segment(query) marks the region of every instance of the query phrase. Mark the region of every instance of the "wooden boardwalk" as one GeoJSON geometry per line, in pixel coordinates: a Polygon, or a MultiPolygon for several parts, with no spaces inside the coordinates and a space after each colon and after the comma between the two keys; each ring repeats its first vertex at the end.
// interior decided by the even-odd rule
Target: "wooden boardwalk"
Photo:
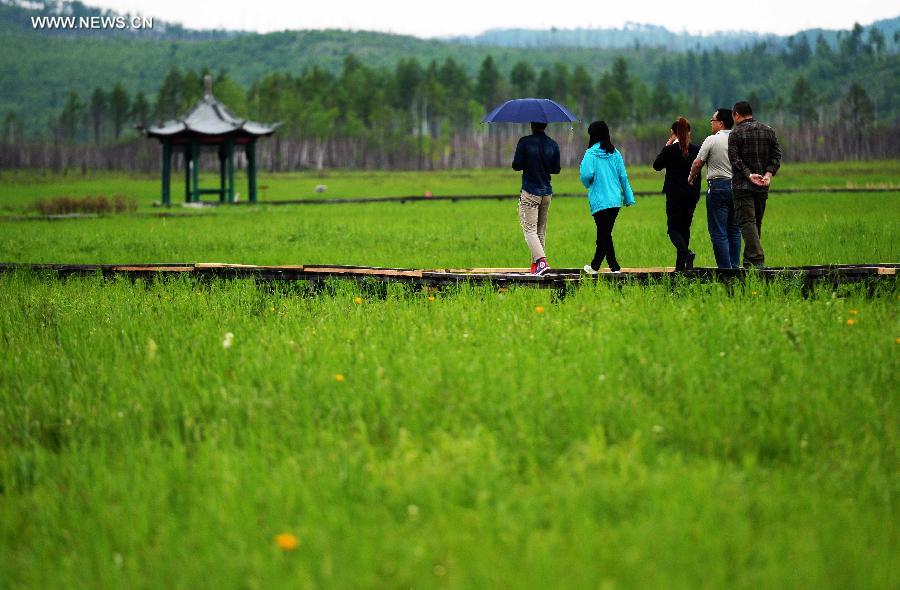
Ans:
{"type": "MultiPolygon", "coordinates": [[[[261,200],[256,202],[242,201],[231,203],[222,203],[218,201],[204,201],[187,204],[191,207],[217,207],[223,205],[270,205],[274,206],[293,205],[336,205],[349,204],[410,203],[422,202],[426,203],[443,202],[488,201],[519,200],[519,193],[512,192],[504,194],[454,195],[443,195],[425,196],[419,195],[397,196],[387,196],[338,197],[261,200]]],[[[852,188],[824,187],[822,188],[801,188],[771,189],[768,194],[787,195],[816,193],[839,194],[882,193],[900,193],[900,188],[852,188]]],[[[586,193],[563,193],[555,193],[553,198],[575,198],[586,199],[586,193]]],[[[662,195],[661,191],[634,191],[635,197],[653,197],[662,195]]],[[[164,206],[158,202],[153,206],[164,206]]]]}
{"type": "Polygon", "coordinates": [[[640,282],[657,281],[676,276],[691,280],[710,281],[727,281],[744,278],[751,272],[764,280],[783,279],[800,279],[805,283],[826,282],[834,284],[860,282],[895,281],[900,264],[892,263],[782,267],[769,268],[747,271],[741,269],[721,270],[714,268],[699,268],[676,274],[673,268],[623,268],[621,273],[611,273],[605,270],[596,275],[587,275],[580,269],[555,268],[543,276],[533,276],[524,268],[478,268],[432,269],[392,268],[334,265],[306,265],[264,266],[220,263],[52,264],[0,263],[0,272],[23,271],[50,273],[60,277],[79,275],[123,276],[144,279],[188,275],[203,278],[239,279],[250,278],[266,281],[306,281],[317,284],[330,279],[405,283],[423,287],[440,287],[466,283],[477,284],[490,283],[502,288],[515,285],[550,288],[562,288],[582,282],[602,280],[619,282],[636,281],[640,282]]]}

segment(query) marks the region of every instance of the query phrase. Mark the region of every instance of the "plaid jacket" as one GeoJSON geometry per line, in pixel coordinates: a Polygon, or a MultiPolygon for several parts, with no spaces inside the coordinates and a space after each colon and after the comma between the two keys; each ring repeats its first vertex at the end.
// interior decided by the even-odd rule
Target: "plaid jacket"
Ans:
{"type": "Polygon", "coordinates": [[[732,168],[732,189],[745,189],[760,192],[767,192],[769,187],[760,187],[752,183],[749,179],[750,174],[764,174],[769,171],[775,176],[781,164],[782,152],[775,134],[772,128],[753,119],[747,119],[735,125],[728,138],[728,153],[732,168]]]}

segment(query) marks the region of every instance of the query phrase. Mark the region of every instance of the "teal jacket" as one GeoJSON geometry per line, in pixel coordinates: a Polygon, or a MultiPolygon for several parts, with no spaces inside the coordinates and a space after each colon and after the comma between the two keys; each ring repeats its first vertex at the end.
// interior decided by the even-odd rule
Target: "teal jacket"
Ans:
{"type": "Polygon", "coordinates": [[[635,204],[634,195],[628,179],[623,159],[618,149],[611,154],[600,148],[599,143],[587,149],[580,166],[580,178],[583,185],[587,188],[591,214],[604,209],[619,207],[623,206],[623,193],[625,207],[635,204]]]}

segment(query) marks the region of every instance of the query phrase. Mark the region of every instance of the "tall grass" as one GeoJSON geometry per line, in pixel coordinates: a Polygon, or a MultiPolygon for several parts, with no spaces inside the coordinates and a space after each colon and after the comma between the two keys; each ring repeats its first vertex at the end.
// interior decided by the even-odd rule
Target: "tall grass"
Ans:
{"type": "Polygon", "coordinates": [[[42,587],[575,588],[889,588],[898,585],[892,555],[896,555],[898,290],[896,284],[879,287],[872,296],[856,286],[802,293],[790,283],[695,284],[679,281],[644,286],[595,284],[565,292],[464,287],[442,292],[416,292],[397,285],[374,289],[336,282],[314,297],[300,285],[262,286],[249,281],[200,283],[187,279],[153,282],[75,278],[60,281],[21,273],[0,276],[0,356],[0,556],[0,587],[42,587]],[[297,550],[281,551],[273,538],[284,531],[298,536],[297,550]]]}
{"type": "MultiPolygon", "coordinates": [[[[0,222],[0,261],[95,263],[175,262],[194,261],[258,264],[340,264],[429,268],[488,267],[527,267],[530,260],[520,229],[515,201],[429,203],[218,209],[213,213],[200,213],[192,217],[163,219],[133,216],[77,220],[49,223],[0,222]]],[[[770,197],[763,226],[762,240],[769,266],[850,263],[897,262],[900,258],[900,199],[895,195],[832,195],[812,194],[770,197]]],[[[627,267],[674,266],[675,252],[666,234],[664,199],[651,196],[620,212],[614,232],[619,263],[627,267]]],[[[595,228],[584,199],[556,199],[551,204],[547,238],[547,253],[551,266],[578,268],[589,262],[594,250],[595,228]]],[[[706,226],[705,203],[701,199],[692,228],[692,247],[697,253],[697,266],[716,266],[706,226]]]]}
{"type": "MultiPolygon", "coordinates": [[[[501,169],[441,171],[369,171],[333,170],[320,172],[272,173],[261,171],[258,176],[259,198],[263,202],[295,199],[425,195],[427,190],[437,195],[519,194],[520,174],[505,168],[501,169]],[[318,185],[328,186],[324,193],[315,192],[318,185]]],[[[41,198],[50,198],[60,194],[78,197],[96,194],[121,194],[137,198],[143,208],[161,200],[160,174],[138,174],[90,171],[85,174],[69,171],[64,174],[25,170],[0,170],[0,208],[18,210],[41,198]]],[[[772,190],[785,188],[814,190],[818,188],[900,188],[900,159],[883,161],[808,163],[798,164],[786,161],[773,181],[772,190]]],[[[629,177],[635,190],[659,192],[662,186],[662,173],[654,172],[650,166],[630,165],[625,154],[629,177]]],[[[552,179],[555,193],[585,193],[576,169],[566,169],[552,179]]],[[[182,173],[175,173],[170,186],[173,204],[178,205],[184,199],[184,179],[182,173]]],[[[199,176],[201,188],[218,187],[218,174],[206,171],[199,176]]],[[[247,178],[239,171],[234,182],[241,201],[247,198],[247,178]]]]}
{"type": "Polygon", "coordinates": [[[38,199],[34,204],[34,209],[43,215],[58,215],[76,213],[99,214],[134,212],[138,209],[137,198],[127,198],[121,194],[117,194],[110,197],[103,195],[91,195],[79,198],[74,197],[60,196],[49,199],[38,199]]]}

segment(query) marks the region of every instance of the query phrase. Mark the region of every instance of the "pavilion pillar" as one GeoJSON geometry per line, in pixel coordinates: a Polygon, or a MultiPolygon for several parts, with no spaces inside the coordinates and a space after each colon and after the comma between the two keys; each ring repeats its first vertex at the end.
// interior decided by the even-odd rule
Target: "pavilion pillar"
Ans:
{"type": "Polygon", "coordinates": [[[230,137],[226,142],[227,172],[227,186],[228,196],[227,200],[230,204],[235,202],[234,171],[234,141],[230,137]]]}
{"type": "Polygon", "coordinates": [[[199,192],[199,166],[200,162],[199,155],[199,142],[192,138],[191,143],[192,168],[191,169],[191,202],[198,202],[200,197],[199,192]]]}
{"type": "Polygon", "coordinates": [[[191,202],[191,179],[192,159],[191,144],[185,144],[184,151],[185,177],[185,202],[187,203],[191,202]]]}
{"type": "Polygon", "coordinates": [[[257,201],[256,163],[255,144],[256,143],[255,139],[251,139],[245,146],[245,150],[247,157],[248,192],[248,198],[251,203],[256,203],[257,201]]]}
{"type": "Polygon", "coordinates": [[[162,190],[161,201],[163,206],[170,206],[170,188],[171,166],[171,142],[167,139],[162,141],[162,190]]]}
{"type": "Polygon", "coordinates": [[[220,182],[219,187],[219,199],[220,203],[224,203],[226,200],[226,152],[225,145],[224,143],[219,146],[218,152],[219,164],[219,178],[220,182]]]}

